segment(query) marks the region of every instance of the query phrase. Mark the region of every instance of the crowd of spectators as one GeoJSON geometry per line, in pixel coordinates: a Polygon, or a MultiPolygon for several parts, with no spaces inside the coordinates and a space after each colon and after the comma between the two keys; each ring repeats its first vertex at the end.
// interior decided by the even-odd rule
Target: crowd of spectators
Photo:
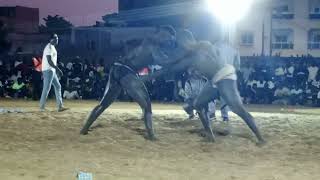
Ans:
{"type": "MultiPolygon", "coordinates": [[[[100,59],[97,63],[90,63],[87,59],[82,60],[76,57],[76,58],[67,59],[60,61],[58,65],[64,74],[60,80],[62,87],[63,98],[70,99],[99,99],[102,95],[107,82],[108,70],[104,65],[104,60],[100,59]]],[[[35,68],[31,58],[19,58],[11,57],[4,60],[0,58],[0,97],[11,98],[21,98],[38,100],[40,97],[42,89],[42,74],[35,68]]]]}
{"type": "Polygon", "coordinates": [[[300,58],[279,58],[269,62],[263,60],[254,62],[246,61],[242,66],[240,72],[238,72],[238,81],[240,93],[246,103],[261,104],[267,104],[274,103],[272,104],[309,105],[320,106],[320,61],[312,58],[302,57],[300,58]]]}
{"type": "MultiPolygon", "coordinates": [[[[303,57],[301,58],[275,58],[271,60],[262,59],[258,57],[242,58],[241,70],[238,73],[238,80],[239,90],[244,102],[249,104],[275,104],[306,105],[320,106],[320,61],[312,58],[303,57]]],[[[101,99],[108,80],[108,74],[109,68],[105,64],[106,61],[102,58],[96,61],[76,57],[70,58],[60,59],[59,66],[65,75],[60,80],[62,87],[63,98],[68,99],[101,99]]],[[[36,70],[31,58],[9,57],[4,59],[0,59],[0,97],[13,98],[22,98],[38,100],[41,94],[42,86],[41,72],[36,70]]],[[[179,102],[183,101],[183,94],[185,83],[188,78],[188,73],[183,72],[176,74],[169,74],[146,83],[148,89],[152,100],[164,102],[179,102]]],[[[120,96],[120,100],[131,100],[123,91],[120,96]]],[[[154,66],[147,69],[149,73],[158,69],[160,67],[154,66]]]]}

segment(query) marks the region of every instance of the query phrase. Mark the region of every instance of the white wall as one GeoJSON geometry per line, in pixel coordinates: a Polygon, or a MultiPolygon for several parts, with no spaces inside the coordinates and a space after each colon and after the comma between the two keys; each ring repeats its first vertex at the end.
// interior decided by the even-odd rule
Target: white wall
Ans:
{"type": "Polygon", "coordinates": [[[264,52],[266,55],[269,51],[269,44],[270,40],[269,36],[270,32],[270,21],[267,20],[271,17],[265,9],[260,9],[252,8],[252,9],[249,14],[240,21],[235,30],[236,35],[235,33],[234,45],[238,47],[242,56],[251,56],[254,54],[261,54],[262,50],[262,41],[263,23],[265,23],[265,30],[264,34],[265,38],[264,48],[264,52]],[[253,45],[251,46],[245,46],[241,45],[241,35],[243,31],[247,31],[252,32],[254,36],[253,45]]]}
{"type": "MultiPolygon", "coordinates": [[[[236,41],[239,49],[242,55],[246,56],[250,56],[254,54],[261,54],[262,44],[262,22],[265,21],[265,54],[269,56],[270,39],[270,12],[267,7],[253,7],[250,13],[237,25],[236,32],[236,41]],[[248,47],[239,45],[241,36],[241,30],[245,30],[254,32],[254,42],[253,46],[248,47]]],[[[292,29],[294,33],[294,49],[284,50],[273,50],[273,55],[280,52],[281,56],[301,55],[310,54],[315,57],[320,57],[320,49],[316,50],[309,50],[307,45],[308,41],[308,31],[313,28],[320,28],[320,19],[314,20],[309,20],[309,5],[308,0],[293,0],[294,10],[294,18],[287,20],[285,19],[281,20],[277,19],[273,19],[273,29],[277,29],[288,28],[292,29]]]]}

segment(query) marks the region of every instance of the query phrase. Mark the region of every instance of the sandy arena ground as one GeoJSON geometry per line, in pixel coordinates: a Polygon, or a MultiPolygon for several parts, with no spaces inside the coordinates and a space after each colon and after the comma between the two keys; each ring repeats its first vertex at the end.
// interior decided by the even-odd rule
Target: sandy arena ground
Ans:
{"type": "Polygon", "coordinates": [[[181,110],[181,106],[173,105],[154,104],[154,124],[159,141],[155,142],[148,141],[143,138],[144,128],[139,107],[132,103],[115,103],[100,117],[93,130],[86,136],[80,136],[79,131],[89,112],[97,103],[92,101],[76,101],[66,102],[67,107],[72,107],[71,111],[59,113],[54,111],[54,102],[49,103],[50,112],[37,112],[37,102],[0,100],[0,107],[19,107],[24,109],[25,113],[18,113],[0,114],[0,180],[34,180],[38,179],[67,180],[74,180],[78,171],[92,172],[95,180],[113,180],[117,179],[126,180],[151,180],[155,179],[172,180],[185,180],[189,179],[202,180],[212,179],[221,180],[320,180],[320,109],[315,109],[263,106],[249,107],[269,144],[261,148],[255,145],[256,140],[247,127],[239,118],[232,114],[232,134],[226,137],[218,136],[216,143],[207,143],[195,132],[200,129],[200,121],[188,121],[186,116],[181,110]]]}

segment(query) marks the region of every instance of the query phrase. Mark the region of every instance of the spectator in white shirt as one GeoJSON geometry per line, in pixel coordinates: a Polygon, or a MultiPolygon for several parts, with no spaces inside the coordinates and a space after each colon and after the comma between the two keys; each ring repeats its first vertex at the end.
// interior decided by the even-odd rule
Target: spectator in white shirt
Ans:
{"type": "Polygon", "coordinates": [[[250,79],[247,81],[247,86],[253,87],[254,83],[255,84],[257,85],[257,81],[252,78],[248,78],[250,79]]]}
{"type": "Polygon", "coordinates": [[[315,80],[318,72],[319,70],[319,69],[314,63],[308,67],[309,76],[308,77],[308,82],[315,80]]]}
{"type": "Polygon", "coordinates": [[[250,76],[254,71],[254,69],[250,66],[247,64],[242,68],[241,67],[241,71],[243,76],[244,82],[247,82],[249,80],[250,76]]]}
{"type": "Polygon", "coordinates": [[[281,66],[279,65],[275,70],[275,76],[284,76],[285,74],[285,69],[281,66]]]}
{"type": "Polygon", "coordinates": [[[287,105],[288,103],[288,99],[290,95],[290,91],[288,87],[281,85],[275,90],[274,96],[275,98],[275,102],[274,100],[273,104],[282,104],[287,105]]]}

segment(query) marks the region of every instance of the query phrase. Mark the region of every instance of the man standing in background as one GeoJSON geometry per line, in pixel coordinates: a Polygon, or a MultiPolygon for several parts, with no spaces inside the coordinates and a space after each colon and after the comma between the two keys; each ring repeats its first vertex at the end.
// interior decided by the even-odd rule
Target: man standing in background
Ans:
{"type": "Polygon", "coordinates": [[[62,77],[63,74],[61,70],[58,68],[57,63],[57,52],[55,46],[58,45],[58,38],[57,34],[53,34],[50,38],[50,41],[46,46],[43,52],[42,63],[43,84],[43,88],[41,97],[40,102],[40,111],[44,111],[45,109],[46,100],[50,91],[52,85],[54,86],[55,96],[56,96],[57,108],[58,112],[62,112],[63,111],[68,110],[68,108],[63,107],[61,85],[57,76],[62,77]]]}

